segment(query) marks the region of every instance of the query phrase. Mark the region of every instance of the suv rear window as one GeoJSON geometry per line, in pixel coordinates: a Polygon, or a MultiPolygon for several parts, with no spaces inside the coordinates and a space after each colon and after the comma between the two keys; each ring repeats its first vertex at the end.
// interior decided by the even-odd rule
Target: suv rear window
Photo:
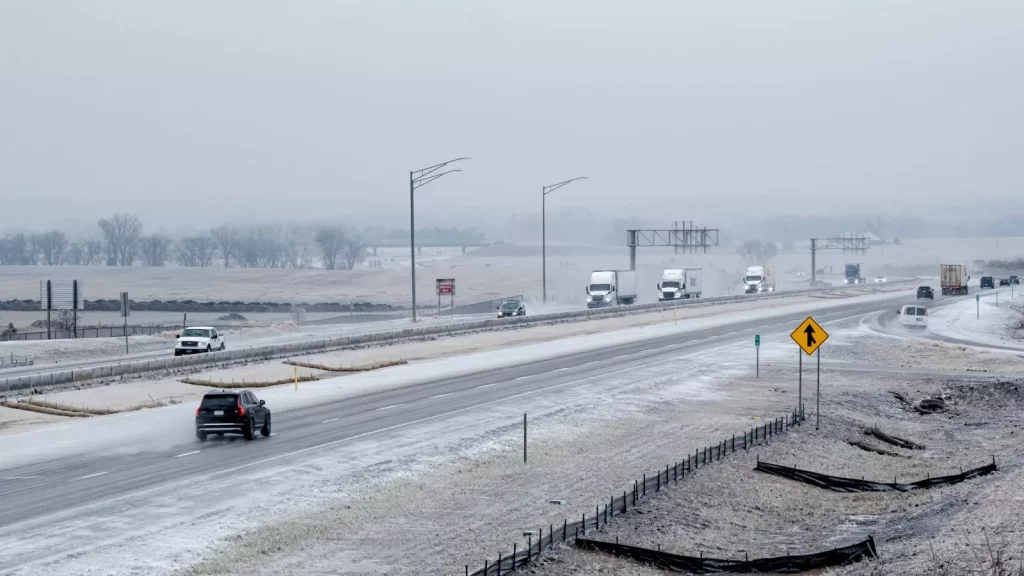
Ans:
{"type": "Polygon", "coordinates": [[[219,409],[232,408],[236,406],[238,401],[238,396],[234,394],[217,394],[213,395],[205,395],[200,406],[203,408],[212,409],[219,409]]]}

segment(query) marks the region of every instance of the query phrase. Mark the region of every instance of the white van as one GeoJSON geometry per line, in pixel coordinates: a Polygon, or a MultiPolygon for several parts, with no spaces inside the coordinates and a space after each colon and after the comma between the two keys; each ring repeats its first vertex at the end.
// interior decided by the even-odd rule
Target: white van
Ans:
{"type": "Polygon", "coordinates": [[[905,305],[898,312],[898,322],[901,327],[908,328],[926,328],[928,323],[928,317],[927,308],[923,306],[911,305],[905,305]]]}

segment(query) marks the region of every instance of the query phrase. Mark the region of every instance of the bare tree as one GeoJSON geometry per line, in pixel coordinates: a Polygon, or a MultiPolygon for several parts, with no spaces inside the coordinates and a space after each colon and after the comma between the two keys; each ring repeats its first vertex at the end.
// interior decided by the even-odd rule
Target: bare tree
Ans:
{"type": "Polygon", "coordinates": [[[344,239],[343,256],[348,270],[353,269],[356,264],[364,261],[366,254],[366,247],[359,234],[350,234],[344,239]]]}
{"type": "Polygon", "coordinates": [[[81,243],[75,242],[69,246],[64,256],[63,262],[68,265],[79,266],[85,264],[85,251],[81,243]]]}
{"type": "Polygon", "coordinates": [[[142,224],[138,216],[116,213],[111,218],[100,220],[98,224],[103,234],[107,247],[107,254],[114,265],[131,266],[137,253],[139,241],[142,235],[142,224]]]}
{"type": "Polygon", "coordinates": [[[326,227],[318,229],[313,239],[320,251],[324,266],[328,270],[333,270],[337,269],[338,261],[344,247],[346,239],[344,232],[341,228],[335,227],[326,227]]]}
{"type": "Polygon", "coordinates": [[[168,254],[171,244],[171,240],[165,237],[156,234],[144,237],[140,241],[140,248],[144,264],[148,266],[160,267],[165,265],[168,259],[168,254]]]}
{"type": "Polygon", "coordinates": [[[64,254],[68,247],[68,241],[66,236],[63,232],[56,230],[50,231],[33,236],[33,244],[36,248],[42,264],[50,266],[60,265],[63,261],[64,254]]]}
{"type": "Polygon", "coordinates": [[[72,310],[64,309],[55,312],[51,318],[51,330],[71,332],[77,328],[77,322],[82,320],[84,313],[78,310],[77,316],[72,310]]]}
{"type": "Polygon", "coordinates": [[[187,267],[208,267],[212,265],[215,253],[214,242],[211,238],[204,236],[182,238],[177,244],[177,248],[178,254],[177,258],[179,265],[187,267]]]}
{"type": "Polygon", "coordinates": [[[223,259],[225,269],[229,267],[231,259],[235,254],[238,246],[238,231],[226,224],[224,224],[211,230],[211,236],[223,259]]]}
{"type": "Polygon", "coordinates": [[[774,259],[778,254],[778,248],[774,241],[764,242],[757,240],[747,240],[737,250],[737,254],[744,258],[747,264],[764,264],[774,259]]]}
{"type": "Polygon", "coordinates": [[[103,245],[102,241],[94,239],[82,241],[82,245],[84,253],[84,265],[100,265],[103,260],[103,245]]]}

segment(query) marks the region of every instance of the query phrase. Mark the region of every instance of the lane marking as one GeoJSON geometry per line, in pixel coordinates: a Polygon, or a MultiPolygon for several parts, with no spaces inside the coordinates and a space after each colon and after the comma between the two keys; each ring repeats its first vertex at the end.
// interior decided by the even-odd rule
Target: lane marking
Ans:
{"type": "Polygon", "coordinates": [[[401,406],[405,404],[398,404],[396,405],[392,405],[379,408],[374,411],[380,411],[395,408],[401,406]]]}
{"type": "MultiPolygon", "coordinates": [[[[580,365],[583,366],[597,363],[600,361],[590,361],[580,365]]],[[[672,345],[675,346],[677,345],[672,345]]]]}
{"type": "Polygon", "coordinates": [[[175,456],[175,458],[178,458],[190,455],[197,454],[201,452],[200,450],[197,450],[193,451],[181,454],[175,456]]]}
{"type": "MultiPolygon", "coordinates": [[[[492,383],[490,384],[481,385],[474,387],[477,388],[484,388],[496,385],[498,383],[492,383]]],[[[527,377],[523,377],[521,378],[525,378],[527,377]]]]}
{"type": "Polygon", "coordinates": [[[328,423],[333,422],[339,420],[339,418],[333,418],[326,420],[322,421],[322,423],[328,423]]]}
{"type": "Polygon", "coordinates": [[[73,481],[75,480],[79,480],[91,478],[107,474],[109,472],[107,471],[103,471],[105,472],[101,472],[88,475],[72,479],[73,481]]]}
{"type": "Polygon", "coordinates": [[[439,398],[451,395],[453,393],[443,393],[445,394],[441,394],[435,395],[430,397],[430,399],[439,398]]]}
{"type": "Polygon", "coordinates": [[[568,367],[565,367],[561,368],[554,370],[554,372],[558,372],[567,370],[570,368],[568,367]]]}
{"type": "Polygon", "coordinates": [[[34,479],[41,478],[41,476],[9,476],[5,477],[0,477],[0,480],[15,480],[30,479],[34,479]]]}
{"type": "MultiPolygon", "coordinates": [[[[514,379],[514,381],[517,381],[529,378],[531,376],[522,376],[514,379]]],[[[489,386],[494,384],[490,384],[486,386],[489,386]]]]}

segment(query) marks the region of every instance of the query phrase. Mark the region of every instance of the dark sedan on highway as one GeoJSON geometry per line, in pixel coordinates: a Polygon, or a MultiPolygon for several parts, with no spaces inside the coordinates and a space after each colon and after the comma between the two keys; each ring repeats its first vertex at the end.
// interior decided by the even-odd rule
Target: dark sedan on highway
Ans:
{"type": "Polygon", "coordinates": [[[934,294],[933,289],[929,286],[920,286],[917,290],[917,299],[921,299],[925,298],[934,300],[934,294]]]}

